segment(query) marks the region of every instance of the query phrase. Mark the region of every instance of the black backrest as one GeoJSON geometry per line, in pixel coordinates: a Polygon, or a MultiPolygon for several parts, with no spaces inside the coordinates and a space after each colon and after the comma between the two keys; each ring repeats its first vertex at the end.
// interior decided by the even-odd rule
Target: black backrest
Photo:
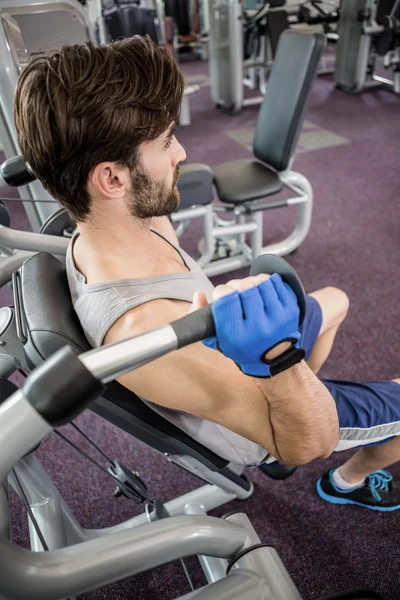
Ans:
{"type": "MultiPolygon", "coordinates": [[[[91,349],[73,307],[70,295],[65,266],[53,256],[45,253],[38,253],[27,260],[14,276],[14,302],[20,338],[23,342],[27,362],[31,368],[36,367],[57,350],[68,344],[78,354],[91,349]]],[[[116,382],[111,382],[102,397],[92,405],[91,409],[141,441],[166,454],[184,454],[192,456],[214,471],[225,468],[228,462],[209,450],[154,411],[136,395],[116,382]]]]}
{"type": "Polygon", "coordinates": [[[287,12],[284,10],[280,10],[278,11],[272,11],[267,14],[267,21],[266,26],[268,38],[270,43],[272,58],[275,58],[280,38],[283,32],[289,28],[289,21],[287,12]]]}
{"type": "Polygon", "coordinates": [[[323,49],[325,44],[325,37],[321,34],[309,34],[290,31],[285,31],[280,38],[276,56],[267,85],[265,96],[259,114],[253,146],[255,156],[278,171],[286,170],[294,153],[303,123],[306,110],[323,49]]]}

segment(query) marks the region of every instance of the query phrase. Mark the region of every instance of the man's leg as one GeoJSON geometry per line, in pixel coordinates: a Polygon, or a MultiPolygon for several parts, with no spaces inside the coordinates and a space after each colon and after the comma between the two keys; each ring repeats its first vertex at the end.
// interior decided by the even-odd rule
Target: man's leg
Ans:
{"type": "MultiPolygon", "coordinates": [[[[364,447],[359,450],[337,470],[344,481],[350,484],[355,484],[362,481],[373,472],[387,467],[400,460],[400,435],[385,443],[374,446],[364,447]]],[[[400,378],[393,381],[400,386],[400,378]]],[[[400,387],[399,389],[399,403],[400,401],[400,387]]]]}
{"type": "Polygon", "coordinates": [[[392,381],[359,384],[350,382],[342,382],[324,381],[335,400],[337,405],[340,425],[341,439],[336,450],[342,450],[366,444],[339,468],[328,471],[317,483],[317,489],[320,496],[325,500],[332,503],[359,505],[379,511],[388,511],[400,509],[400,482],[393,479],[392,475],[384,469],[400,460],[400,378],[392,381]]]}
{"type": "Polygon", "coordinates": [[[317,300],[321,308],[322,314],[322,322],[319,334],[312,351],[307,360],[307,364],[312,371],[317,374],[329,355],[332,348],[335,337],[340,326],[346,317],[349,307],[349,300],[347,295],[340,289],[333,287],[326,287],[309,295],[317,300]]]}

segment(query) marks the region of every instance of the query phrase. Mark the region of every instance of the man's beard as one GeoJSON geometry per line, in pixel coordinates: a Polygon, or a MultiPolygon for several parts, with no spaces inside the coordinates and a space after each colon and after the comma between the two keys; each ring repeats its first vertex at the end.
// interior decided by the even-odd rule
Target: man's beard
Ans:
{"type": "Polygon", "coordinates": [[[177,186],[177,182],[179,178],[179,166],[177,166],[174,175],[173,182],[171,187],[164,182],[156,181],[152,180],[140,164],[133,172],[131,176],[131,198],[128,207],[131,214],[134,218],[145,219],[169,215],[174,212],[178,208],[180,201],[180,196],[177,186]]]}

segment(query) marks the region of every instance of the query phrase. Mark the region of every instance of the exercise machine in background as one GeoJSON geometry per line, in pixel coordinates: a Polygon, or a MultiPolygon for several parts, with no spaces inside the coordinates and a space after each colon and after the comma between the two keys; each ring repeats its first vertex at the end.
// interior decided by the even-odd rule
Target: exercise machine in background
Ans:
{"type": "Polygon", "coordinates": [[[339,39],[337,47],[335,82],[338,87],[350,93],[357,93],[376,87],[383,87],[396,93],[400,93],[400,0],[345,0],[342,5],[339,27],[339,39]],[[380,62],[384,68],[392,71],[392,79],[383,78],[375,73],[380,62]]]}
{"type": "MultiPolygon", "coordinates": [[[[104,30],[100,39],[101,43],[106,43],[123,38],[127,38],[137,35],[143,36],[147,35],[157,44],[161,46],[167,46],[174,58],[178,61],[189,52],[193,55],[198,54],[201,58],[205,58],[205,50],[206,38],[200,37],[199,0],[194,0],[194,9],[193,21],[189,17],[189,9],[188,0],[168,0],[165,4],[160,0],[97,0],[98,22],[103,24],[104,30]]],[[[200,89],[198,85],[186,80],[179,121],[180,126],[190,125],[191,120],[189,102],[189,96],[200,89]]]]}
{"type": "MultiPolygon", "coordinates": [[[[262,103],[271,69],[274,62],[280,38],[283,32],[290,28],[297,31],[309,29],[309,33],[315,33],[315,25],[323,32],[327,43],[336,43],[337,39],[336,29],[339,18],[339,1],[308,0],[295,4],[287,4],[285,0],[273,0],[257,4],[255,8],[247,9],[242,0],[208,0],[210,20],[209,43],[209,63],[211,94],[213,102],[217,107],[233,113],[239,112],[243,107],[258,105],[262,103]],[[260,94],[245,98],[245,87],[260,94]]],[[[333,73],[333,68],[321,67],[325,57],[322,55],[319,74],[333,73]]]]}

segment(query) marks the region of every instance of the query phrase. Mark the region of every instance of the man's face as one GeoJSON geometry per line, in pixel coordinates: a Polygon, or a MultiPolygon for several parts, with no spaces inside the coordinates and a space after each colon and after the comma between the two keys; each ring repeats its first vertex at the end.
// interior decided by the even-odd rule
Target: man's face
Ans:
{"type": "Polygon", "coordinates": [[[172,214],[178,207],[180,199],[177,184],[179,176],[179,163],[186,159],[186,153],[175,137],[175,126],[171,126],[167,131],[156,139],[142,145],[139,154],[138,163],[131,175],[131,189],[129,207],[131,213],[135,218],[146,219],[172,214]]]}

